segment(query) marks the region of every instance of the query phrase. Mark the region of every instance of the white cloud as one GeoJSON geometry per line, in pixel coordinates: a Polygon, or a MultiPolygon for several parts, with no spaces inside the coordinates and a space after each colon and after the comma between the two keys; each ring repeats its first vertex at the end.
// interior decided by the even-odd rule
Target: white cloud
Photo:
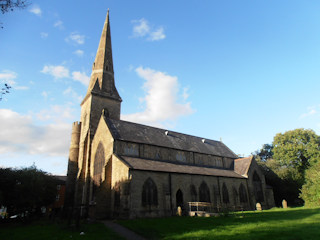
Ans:
{"type": "Polygon", "coordinates": [[[84,55],[84,51],[82,50],[78,50],[80,49],[77,50],[73,52],[76,56],[81,57],[84,55]]]}
{"type": "Polygon", "coordinates": [[[64,123],[69,121],[70,120],[75,119],[75,117],[73,114],[74,110],[75,111],[70,105],[71,104],[68,104],[64,105],[54,105],[50,106],[50,108],[42,110],[39,112],[35,114],[36,118],[41,121],[46,122],[52,123],[52,122],[56,124],[57,123],[64,123]]]}
{"type": "Polygon", "coordinates": [[[59,123],[43,125],[36,125],[30,115],[23,115],[8,109],[0,109],[0,123],[1,127],[0,136],[0,154],[11,153],[40,154],[52,156],[67,156],[70,140],[71,124],[65,123],[59,123]]]}
{"type": "Polygon", "coordinates": [[[42,15],[42,11],[38,5],[35,5],[28,11],[38,16],[41,16],[42,15]]]}
{"type": "Polygon", "coordinates": [[[167,121],[173,121],[177,119],[182,116],[188,115],[193,113],[194,111],[191,107],[189,102],[180,103],[178,98],[179,94],[179,87],[178,78],[174,76],[171,76],[164,72],[157,71],[149,68],[138,67],[135,72],[142,78],[146,80],[143,86],[144,92],[145,90],[145,95],[142,99],[143,103],[145,103],[145,107],[144,111],[132,114],[124,115],[121,117],[125,120],[141,123],[159,126],[163,123],[167,121]]]}
{"type": "Polygon", "coordinates": [[[301,115],[300,118],[300,119],[308,117],[316,114],[317,112],[316,107],[308,107],[308,112],[301,115]]]}
{"type": "Polygon", "coordinates": [[[74,99],[73,100],[79,103],[81,102],[83,98],[82,96],[77,94],[71,87],[67,88],[63,93],[65,95],[72,96],[70,97],[74,99]]]}
{"type": "Polygon", "coordinates": [[[42,73],[47,74],[54,76],[54,78],[58,79],[61,78],[68,78],[69,76],[69,69],[61,65],[53,66],[55,65],[45,65],[41,71],[42,73]]]}
{"type": "Polygon", "coordinates": [[[0,72],[0,82],[2,83],[6,83],[10,86],[16,90],[26,90],[30,88],[26,86],[19,86],[15,80],[17,78],[18,74],[12,71],[8,70],[2,70],[4,71],[0,72]]]}
{"type": "Polygon", "coordinates": [[[41,38],[45,39],[46,38],[47,38],[49,34],[45,32],[41,32],[40,34],[41,38]]]}
{"type": "Polygon", "coordinates": [[[60,20],[59,20],[55,22],[53,26],[60,29],[60,30],[64,29],[64,26],[62,21],[60,20]]]}
{"type": "Polygon", "coordinates": [[[142,37],[149,33],[150,31],[150,27],[148,21],[143,18],[139,20],[132,20],[133,25],[134,23],[133,30],[133,36],[136,37],[142,37]]]}
{"type": "Polygon", "coordinates": [[[164,30],[163,27],[159,27],[158,29],[153,32],[150,32],[150,36],[149,36],[148,40],[152,41],[156,41],[164,39],[167,36],[164,34],[164,30]]]}
{"type": "Polygon", "coordinates": [[[81,82],[83,85],[87,86],[89,85],[90,77],[85,74],[87,73],[77,71],[73,71],[75,72],[72,72],[72,78],[73,80],[81,82]]]}
{"type": "Polygon", "coordinates": [[[149,23],[146,19],[143,18],[139,20],[133,20],[131,21],[133,25],[133,34],[132,36],[136,38],[141,37],[147,37],[145,38],[149,41],[156,41],[160,40],[165,39],[166,36],[164,32],[164,28],[162,27],[161,26],[155,29],[152,25],[151,27],[149,23]]]}
{"type": "Polygon", "coordinates": [[[76,32],[72,32],[65,40],[68,42],[71,42],[77,45],[81,45],[85,43],[85,35],[80,35],[80,34],[76,32]]]}

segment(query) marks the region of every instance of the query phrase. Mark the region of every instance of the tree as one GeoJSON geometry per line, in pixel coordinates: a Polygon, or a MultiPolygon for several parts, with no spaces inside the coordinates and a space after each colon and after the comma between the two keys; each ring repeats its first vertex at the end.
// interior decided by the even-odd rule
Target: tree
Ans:
{"type": "Polygon", "coordinates": [[[9,85],[5,83],[3,88],[1,89],[0,94],[0,102],[2,100],[3,96],[4,95],[9,93],[11,91],[9,91],[11,87],[10,85],[9,87],[9,85]]]}
{"type": "Polygon", "coordinates": [[[306,169],[320,157],[320,141],[319,136],[315,134],[315,132],[311,130],[301,129],[296,129],[283,133],[279,133],[274,137],[273,146],[273,157],[276,162],[278,162],[283,175],[282,178],[291,179],[297,182],[300,187],[304,184],[305,177],[305,173],[306,169]]]}
{"type": "Polygon", "coordinates": [[[42,206],[47,206],[52,203],[55,199],[56,193],[56,182],[55,178],[42,171],[37,169],[35,166],[31,166],[31,167],[19,169],[4,168],[0,168],[0,205],[7,206],[9,215],[21,213],[28,211],[30,213],[35,213],[39,212],[42,206]]]}
{"type": "Polygon", "coordinates": [[[255,157],[259,156],[260,160],[264,162],[265,162],[269,159],[272,159],[273,155],[272,149],[273,151],[273,145],[271,144],[264,144],[260,150],[254,152],[253,155],[257,156],[255,157]]]}
{"type": "Polygon", "coordinates": [[[318,161],[314,163],[306,170],[305,177],[306,182],[305,183],[302,187],[300,197],[305,201],[305,205],[309,207],[319,207],[320,205],[320,159],[318,159],[318,161]]]}
{"type": "Polygon", "coordinates": [[[30,3],[26,0],[0,0],[0,6],[2,14],[6,13],[10,11],[12,11],[17,8],[19,9],[23,9],[27,7],[30,3]]]}

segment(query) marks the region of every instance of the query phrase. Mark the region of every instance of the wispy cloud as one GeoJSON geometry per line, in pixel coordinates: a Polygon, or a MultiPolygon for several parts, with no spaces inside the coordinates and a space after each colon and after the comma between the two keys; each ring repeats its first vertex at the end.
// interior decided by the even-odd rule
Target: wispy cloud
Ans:
{"type": "Polygon", "coordinates": [[[52,76],[56,79],[60,79],[65,78],[72,79],[81,83],[86,86],[88,86],[90,79],[90,77],[84,72],[77,71],[73,71],[70,76],[70,72],[68,68],[62,65],[45,65],[41,71],[42,73],[51,75],[52,76]]]}
{"type": "Polygon", "coordinates": [[[132,37],[138,38],[141,37],[143,38],[144,37],[149,41],[158,41],[164,39],[165,39],[166,36],[164,32],[164,28],[161,26],[156,28],[150,25],[148,21],[145,19],[144,18],[137,20],[133,20],[131,21],[133,25],[133,32],[132,37]]]}
{"type": "Polygon", "coordinates": [[[86,39],[85,35],[82,35],[76,32],[72,32],[72,33],[65,39],[67,43],[68,42],[72,43],[76,45],[81,45],[85,43],[85,37],[86,39]]]}
{"type": "Polygon", "coordinates": [[[42,11],[40,7],[37,5],[35,5],[31,7],[29,11],[30,12],[38,16],[41,16],[42,15],[42,11]]]}
{"type": "Polygon", "coordinates": [[[55,22],[53,26],[61,30],[65,29],[64,28],[63,22],[60,20],[59,20],[55,22]]]}
{"type": "Polygon", "coordinates": [[[164,29],[163,27],[159,27],[158,29],[152,32],[150,32],[150,37],[149,35],[148,40],[152,41],[156,41],[164,39],[167,36],[164,33],[164,29]]]}
{"type": "Polygon", "coordinates": [[[15,72],[8,70],[2,70],[4,71],[0,72],[0,82],[2,83],[6,83],[10,85],[10,86],[16,90],[27,90],[30,88],[26,86],[21,86],[17,83],[15,79],[17,78],[18,74],[15,72]]]}
{"type": "Polygon", "coordinates": [[[82,101],[83,97],[80,95],[78,95],[76,91],[75,91],[70,87],[66,89],[63,93],[63,95],[71,96],[72,99],[76,102],[80,103],[82,101]]]}
{"type": "Polygon", "coordinates": [[[55,65],[45,65],[41,71],[42,73],[51,75],[55,78],[57,79],[62,78],[68,78],[69,76],[69,69],[61,65],[53,66],[55,65]]]}
{"type": "Polygon", "coordinates": [[[73,73],[72,71],[72,78],[73,80],[81,82],[83,85],[87,86],[89,85],[90,77],[85,74],[87,73],[74,71],[73,73]]]}
{"type": "Polygon", "coordinates": [[[184,96],[185,98],[181,100],[179,97],[180,87],[179,88],[178,78],[175,76],[171,76],[164,72],[158,71],[148,68],[139,67],[135,69],[135,70],[138,75],[145,80],[143,87],[145,92],[145,96],[141,98],[143,104],[145,104],[145,108],[144,111],[132,114],[122,115],[122,118],[126,120],[141,123],[148,124],[156,126],[161,126],[165,123],[169,121],[173,121],[179,118],[193,113],[194,111],[191,107],[190,102],[186,102],[188,97],[185,93],[184,96]]]}
{"type": "Polygon", "coordinates": [[[49,34],[45,32],[41,32],[40,34],[41,38],[45,39],[46,38],[47,38],[49,34]]]}
{"type": "Polygon", "coordinates": [[[300,115],[300,119],[306,118],[314,115],[317,113],[318,113],[317,108],[316,106],[311,106],[313,107],[308,107],[307,112],[300,115]]]}
{"type": "Polygon", "coordinates": [[[72,53],[79,57],[82,57],[84,55],[84,51],[83,50],[79,50],[79,49],[75,51],[72,53]]]}

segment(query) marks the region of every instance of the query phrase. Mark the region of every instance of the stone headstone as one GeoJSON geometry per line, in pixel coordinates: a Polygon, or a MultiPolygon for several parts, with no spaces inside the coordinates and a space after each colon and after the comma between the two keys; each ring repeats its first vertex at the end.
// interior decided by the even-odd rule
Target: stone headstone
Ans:
{"type": "Polygon", "coordinates": [[[180,206],[178,206],[177,211],[177,216],[181,216],[182,214],[182,210],[180,206]]]}
{"type": "Polygon", "coordinates": [[[262,207],[260,203],[256,203],[256,210],[261,211],[262,209],[262,207]]]}
{"type": "Polygon", "coordinates": [[[288,208],[287,203],[287,202],[284,198],[282,201],[282,207],[284,208],[288,208]]]}

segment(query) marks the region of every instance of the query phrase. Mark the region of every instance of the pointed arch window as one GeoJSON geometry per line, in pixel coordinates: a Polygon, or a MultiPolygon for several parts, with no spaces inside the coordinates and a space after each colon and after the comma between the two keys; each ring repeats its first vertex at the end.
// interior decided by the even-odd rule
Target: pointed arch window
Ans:
{"type": "Polygon", "coordinates": [[[223,183],[222,190],[223,203],[227,203],[226,204],[230,202],[229,199],[229,195],[227,187],[225,183],[223,183]]]}
{"type": "Polygon", "coordinates": [[[149,207],[153,206],[157,206],[158,204],[157,188],[155,183],[154,182],[151,178],[149,178],[144,182],[142,190],[142,206],[149,206],[149,207]]]}
{"type": "Polygon", "coordinates": [[[237,205],[238,194],[237,190],[233,185],[232,189],[233,193],[233,201],[234,205],[237,205]]]}
{"type": "Polygon", "coordinates": [[[203,181],[200,186],[199,191],[199,201],[202,202],[210,202],[210,192],[208,187],[206,183],[203,181]]]}
{"type": "Polygon", "coordinates": [[[104,148],[102,143],[100,142],[97,148],[94,160],[93,178],[94,185],[96,186],[100,186],[102,178],[102,171],[105,164],[104,148]]]}
{"type": "Polygon", "coordinates": [[[248,199],[247,195],[246,190],[243,184],[241,182],[239,189],[240,204],[241,203],[247,203],[248,199]]]}
{"type": "Polygon", "coordinates": [[[262,187],[262,183],[260,178],[256,171],[254,171],[253,178],[253,182],[255,198],[257,202],[263,202],[264,200],[263,192],[262,187]]]}
{"type": "Polygon", "coordinates": [[[191,185],[190,186],[190,190],[191,202],[197,202],[197,193],[196,188],[193,184],[191,185]]]}

